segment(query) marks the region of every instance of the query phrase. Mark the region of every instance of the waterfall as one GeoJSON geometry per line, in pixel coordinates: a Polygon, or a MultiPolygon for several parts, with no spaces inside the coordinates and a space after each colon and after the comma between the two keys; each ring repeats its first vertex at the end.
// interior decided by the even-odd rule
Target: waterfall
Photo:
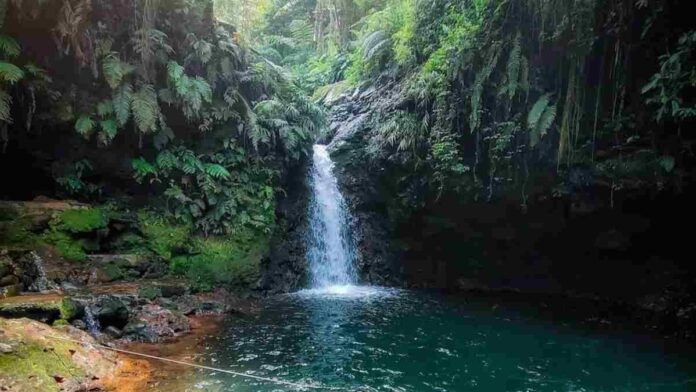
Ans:
{"type": "Polygon", "coordinates": [[[355,284],[357,280],[356,274],[353,264],[355,251],[355,247],[350,235],[349,222],[349,215],[343,197],[338,188],[337,180],[333,173],[334,165],[325,146],[321,145],[314,145],[313,164],[310,177],[312,193],[309,214],[309,226],[307,255],[310,269],[311,286],[316,289],[349,286],[355,284]]]}
{"type": "Polygon", "coordinates": [[[33,270],[34,280],[29,289],[34,291],[43,292],[53,287],[47,278],[47,275],[44,266],[43,260],[37,253],[32,251],[27,256],[28,260],[27,261],[33,270]]]}
{"type": "Polygon", "coordinates": [[[101,327],[99,322],[92,312],[90,304],[85,305],[85,313],[84,320],[87,327],[88,332],[93,336],[99,336],[101,327]]]}

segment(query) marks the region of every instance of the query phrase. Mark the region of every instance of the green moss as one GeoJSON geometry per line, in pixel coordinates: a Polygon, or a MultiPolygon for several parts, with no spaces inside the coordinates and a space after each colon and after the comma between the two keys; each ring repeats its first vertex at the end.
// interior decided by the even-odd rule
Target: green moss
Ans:
{"type": "Polygon", "coordinates": [[[53,229],[43,235],[42,239],[46,242],[54,246],[57,252],[63,257],[68,260],[80,262],[85,261],[87,257],[84,247],[80,241],[74,239],[64,232],[53,229]]]}
{"type": "Polygon", "coordinates": [[[201,291],[207,291],[219,285],[240,289],[247,288],[258,279],[260,262],[268,248],[268,237],[264,235],[253,237],[245,233],[234,237],[216,238],[196,238],[194,242],[194,249],[197,253],[193,255],[174,258],[171,264],[171,269],[174,274],[186,277],[194,289],[201,291]]]}
{"type": "Polygon", "coordinates": [[[52,325],[54,327],[67,326],[71,324],[66,320],[64,319],[57,319],[59,320],[55,320],[52,325]]]}
{"type": "Polygon", "coordinates": [[[149,300],[153,300],[162,296],[162,292],[160,288],[158,287],[154,287],[150,286],[152,287],[142,287],[139,289],[138,296],[141,298],[147,299],[149,300]]]}
{"type": "Polygon", "coordinates": [[[69,347],[59,342],[54,343],[50,349],[32,342],[27,343],[16,345],[14,353],[6,354],[0,354],[0,374],[6,375],[9,379],[5,379],[8,383],[15,382],[22,386],[32,387],[42,391],[61,391],[60,384],[55,382],[54,375],[60,375],[64,377],[77,378],[84,377],[85,373],[71,361],[69,347]]]}
{"type": "Polygon", "coordinates": [[[188,242],[191,229],[187,226],[171,224],[164,219],[151,213],[140,213],[138,216],[140,229],[146,240],[147,248],[164,259],[170,261],[178,251],[185,248],[188,242]]]}
{"type": "Polygon", "coordinates": [[[20,214],[13,210],[4,209],[0,222],[0,245],[16,249],[33,249],[37,244],[39,239],[37,235],[31,231],[32,223],[31,219],[20,214]]]}
{"type": "Polygon", "coordinates": [[[61,318],[65,320],[73,320],[82,317],[84,311],[84,307],[77,302],[70,298],[66,297],[61,300],[59,308],[61,318]]]}
{"type": "Polygon", "coordinates": [[[117,280],[122,279],[124,275],[123,272],[119,266],[115,264],[110,263],[105,265],[101,268],[102,270],[106,275],[109,279],[109,281],[113,281],[117,280]]]}
{"type": "Polygon", "coordinates": [[[57,227],[61,230],[71,233],[86,233],[95,231],[106,227],[108,223],[108,215],[100,208],[89,208],[87,209],[73,209],[64,211],[59,215],[57,227]]]}

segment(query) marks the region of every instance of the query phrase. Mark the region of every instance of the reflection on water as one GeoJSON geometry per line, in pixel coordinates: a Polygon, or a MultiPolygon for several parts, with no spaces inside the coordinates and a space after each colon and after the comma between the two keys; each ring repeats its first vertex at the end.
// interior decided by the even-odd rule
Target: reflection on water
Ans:
{"type": "MultiPolygon", "coordinates": [[[[259,314],[230,319],[219,335],[208,341],[205,363],[213,366],[296,382],[346,388],[353,391],[687,391],[696,386],[686,381],[696,368],[686,360],[664,353],[659,344],[638,336],[607,336],[584,330],[576,325],[539,319],[513,306],[495,306],[487,301],[465,301],[421,293],[369,287],[342,286],[317,290],[308,290],[271,299],[259,314]]],[[[301,389],[222,374],[210,374],[201,372],[196,390],[273,391],[288,391],[301,389]]]]}

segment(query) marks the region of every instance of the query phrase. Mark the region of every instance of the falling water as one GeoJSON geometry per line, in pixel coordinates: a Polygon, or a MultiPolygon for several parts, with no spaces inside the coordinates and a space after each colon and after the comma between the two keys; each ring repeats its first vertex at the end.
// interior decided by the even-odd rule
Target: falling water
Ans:
{"type": "Polygon", "coordinates": [[[85,308],[85,313],[84,320],[87,327],[89,333],[93,336],[99,336],[101,327],[98,319],[94,315],[89,304],[85,308]]]}
{"type": "Polygon", "coordinates": [[[42,258],[35,252],[30,252],[28,255],[30,265],[33,267],[34,271],[35,279],[30,288],[35,291],[42,292],[52,288],[52,286],[48,280],[47,277],[42,258]]]}
{"type": "Polygon", "coordinates": [[[312,199],[310,205],[309,218],[310,229],[308,237],[308,250],[307,254],[310,267],[311,283],[312,288],[319,289],[347,287],[356,283],[356,275],[353,264],[354,256],[354,245],[350,237],[349,222],[349,215],[343,198],[338,188],[337,181],[333,173],[334,165],[325,146],[315,144],[311,174],[312,199]]]}

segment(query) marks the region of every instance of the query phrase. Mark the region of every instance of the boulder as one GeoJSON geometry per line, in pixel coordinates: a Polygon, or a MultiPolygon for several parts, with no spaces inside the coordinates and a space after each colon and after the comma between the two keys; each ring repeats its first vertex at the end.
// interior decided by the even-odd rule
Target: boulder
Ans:
{"type": "Polygon", "coordinates": [[[62,296],[53,294],[42,294],[40,295],[33,295],[17,296],[0,300],[0,316],[10,318],[21,318],[25,317],[47,323],[51,323],[60,317],[60,305],[62,300],[62,296]]]}
{"type": "Polygon", "coordinates": [[[121,297],[114,295],[104,295],[99,297],[90,304],[88,305],[93,315],[98,321],[102,328],[105,328],[109,326],[114,326],[118,328],[122,328],[129,322],[129,305],[128,301],[125,297],[121,297]]]}
{"type": "MultiPolygon", "coordinates": [[[[121,358],[115,353],[93,347],[95,340],[86,333],[70,326],[54,328],[42,323],[24,318],[9,320],[0,318],[0,390],[17,391],[86,391],[109,390],[124,376],[124,369],[132,364],[121,358]]],[[[143,390],[144,385],[140,385],[138,389],[131,390],[143,390]]]]}
{"type": "Polygon", "coordinates": [[[126,337],[131,340],[145,342],[159,342],[173,338],[190,331],[190,325],[188,319],[182,313],[170,310],[154,304],[149,304],[142,307],[124,329],[123,332],[126,337]]]}

